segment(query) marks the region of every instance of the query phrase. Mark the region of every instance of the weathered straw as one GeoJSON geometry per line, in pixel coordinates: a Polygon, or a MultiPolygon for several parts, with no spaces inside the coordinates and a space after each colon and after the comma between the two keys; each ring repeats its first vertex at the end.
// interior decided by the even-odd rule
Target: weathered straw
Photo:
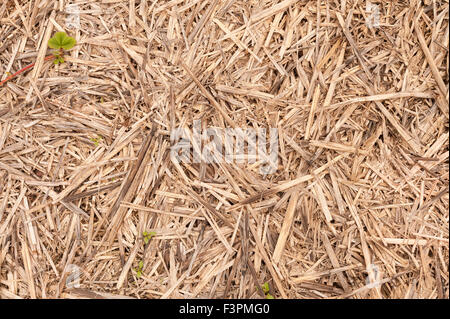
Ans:
{"type": "Polygon", "coordinates": [[[0,6],[0,82],[28,65],[32,65],[0,85],[0,298],[266,298],[261,286],[267,282],[273,298],[449,298],[449,233],[448,52],[449,40],[448,1],[432,0],[393,1],[201,0],[107,0],[97,1],[65,0],[1,1],[0,6]],[[192,132],[197,119],[202,128],[276,128],[278,132],[278,161],[275,173],[261,174],[262,161],[192,163],[171,161],[171,131],[183,127],[192,132]],[[56,66],[49,61],[48,39],[59,30],[77,39],[77,46],[65,54],[66,63],[56,66]]]}

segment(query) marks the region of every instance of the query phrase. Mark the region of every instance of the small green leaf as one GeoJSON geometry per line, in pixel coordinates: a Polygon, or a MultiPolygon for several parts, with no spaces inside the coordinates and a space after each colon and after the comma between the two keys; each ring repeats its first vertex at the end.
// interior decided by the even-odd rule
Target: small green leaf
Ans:
{"type": "Polygon", "coordinates": [[[266,282],[261,286],[263,287],[261,287],[264,293],[267,294],[268,294],[268,293],[270,290],[268,282],[266,282]]]}
{"type": "Polygon", "coordinates": [[[56,50],[63,49],[68,50],[72,48],[76,44],[76,40],[73,38],[69,36],[67,36],[65,32],[57,32],[48,42],[48,46],[53,49],[58,49],[56,50]]]}
{"type": "Polygon", "coordinates": [[[149,232],[145,231],[144,233],[143,231],[144,240],[145,244],[149,244],[148,243],[152,237],[156,235],[156,232],[149,232]]]}
{"type": "Polygon", "coordinates": [[[95,144],[93,145],[98,146],[99,144],[97,139],[95,138],[90,138],[90,140],[95,144]]]}
{"type": "Polygon", "coordinates": [[[140,278],[142,274],[141,271],[137,271],[136,276],[138,279],[140,278]]]}
{"type": "Polygon", "coordinates": [[[67,37],[64,41],[63,45],[62,46],[63,49],[68,50],[69,50],[75,46],[76,42],[76,40],[75,39],[71,37],[67,37]]]}
{"type": "Polygon", "coordinates": [[[271,294],[267,293],[265,298],[268,299],[274,299],[274,298],[271,294]]]}
{"type": "Polygon", "coordinates": [[[99,136],[95,138],[90,138],[90,139],[95,145],[96,146],[100,145],[99,144],[99,142],[102,138],[103,137],[99,136]]]}
{"type": "Polygon", "coordinates": [[[59,56],[55,57],[55,58],[53,62],[55,64],[59,64],[64,62],[64,59],[62,57],[59,56]]]}
{"type": "Polygon", "coordinates": [[[60,49],[61,47],[60,40],[61,42],[60,35],[59,37],[60,32],[57,32],[54,37],[50,38],[48,42],[48,46],[53,49],[60,49]]]}
{"type": "Polygon", "coordinates": [[[143,267],[143,261],[140,261],[138,267],[139,265],[139,269],[140,271],[143,267]]]}

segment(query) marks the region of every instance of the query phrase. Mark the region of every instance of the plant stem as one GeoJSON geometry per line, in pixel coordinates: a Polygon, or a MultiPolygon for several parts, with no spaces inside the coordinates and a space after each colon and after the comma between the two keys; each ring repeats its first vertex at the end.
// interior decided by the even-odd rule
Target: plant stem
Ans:
{"type": "MultiPolygon", "coordinates": [[[[33,63],[26,66],[15,73],[7,77],[7,78],[0,82],[0,86],[1,86],[8,81],[18,75],[27,70],[31,68],[36,64],[34,63],[33,63]]],[[[45,62],[46,60],[50,60],[52,58],[54,58],[54,55],[49,55],[44,58],[45,62]]]]}

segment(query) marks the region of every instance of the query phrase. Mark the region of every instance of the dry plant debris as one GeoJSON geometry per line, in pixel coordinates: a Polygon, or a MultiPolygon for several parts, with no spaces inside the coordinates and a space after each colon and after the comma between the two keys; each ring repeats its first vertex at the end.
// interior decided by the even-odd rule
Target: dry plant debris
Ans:
{"type": "Polygon", "coordinates": [[[449,298],[449,194],[448,91],[449,3],[441,0],[383,1],[339,0],[321,1],[291,0],[177,0],[165,1],[143,0],[9,0],[0,2],[0,80],[33,62],[36,66],[0,87],[0,298],[263,298],[268,289],[274,298],[449,298]],[[279,158],[276,172],[264,176],[259,173],[260,163],[177,163],[171,160],[170,132],[177,127],[191,128],[197,119],[204,128],[278,128],[279,158]],[[48,53],[47,40],[59,30],[77,39],[77,44],[65,57],[66,63],[56,66],[44,59],[48,53]],[[78,26],[66,25],[75,13],[78,26]]]}

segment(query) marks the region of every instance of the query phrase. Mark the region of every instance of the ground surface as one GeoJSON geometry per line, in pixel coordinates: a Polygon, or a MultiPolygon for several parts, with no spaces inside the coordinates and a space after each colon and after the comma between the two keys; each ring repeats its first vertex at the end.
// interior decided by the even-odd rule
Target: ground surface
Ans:
{"type": "Polygon", "coordinates": [[[351,1],[133,0],[71,1],[65,0],[1,1],[0,6],[0,76],[1,80],[31,63],[36,65],[0,86],[0,298],[108,298],[124,296],[142,298],[265,298],[258,286],[267,283],[274,298],[449,298],[448,135],[448,1],[351,1]],[[197,119],[204,128],[276,128],[278,132],[278,160],[275,171],[264,176],[261,161],[194,163],[171,161],[171,131],[181,127],[192,129],[197,119]],[[51,53],[46,42],[56,31],[65,31],[79,43],[65,55],[66,63],[56,66],[44,57],[51,53]]]}

